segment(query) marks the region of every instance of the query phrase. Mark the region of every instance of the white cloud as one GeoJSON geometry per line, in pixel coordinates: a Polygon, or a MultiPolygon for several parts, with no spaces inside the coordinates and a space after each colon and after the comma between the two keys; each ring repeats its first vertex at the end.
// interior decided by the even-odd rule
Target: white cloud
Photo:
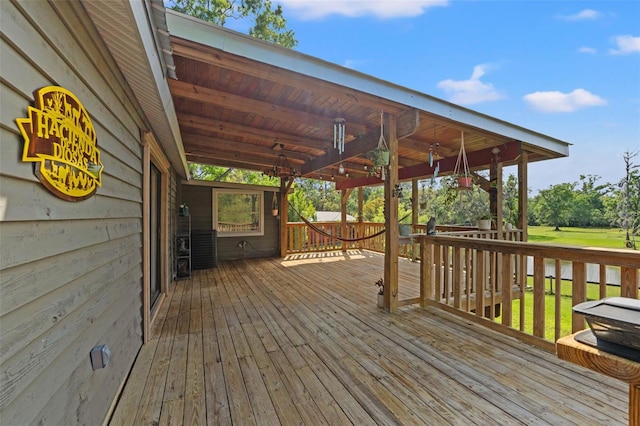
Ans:
{"type": "Polygon", "coordinates": [[[471,78],[467,80],[456,81],[449,79],[441,81],[436,86],[450,95],[450,101],[460,104],[475,104],[488,101],[493,101],[505,98],[505,95],[501,93],[489,83],[484,83],[479,79],[490,69],[494,67],[489,64],[475,65],[471,78]]]}
{"type": "Polygon", "coordinates": [[[447,6],[450,0],[398,0],[394,1],[384,0],[344,0],[340,1],[326,0],[277,0],[277,2],[282,4],[287,13],[294,15],[299,19],[304,20],[312,20],[319,19],[332,14],[350,17],[371,16],[384,19],[389,18],[409,17],[422,15],[429,8],[439,6],[447,6]]]}
{"type": "Polygon", "coordinates": [[[575,21],[594,20],[599,18],[603,15],[599,12],[591,9],[585,9],[575,14],[569,15],[561,15],[557,18],[569,21],[575,21]]]}
{"type": "Polygon", "coordinates": [[[523,98],[530,106],[539,111],[552,113],[559,112],[572,112],[585,107],[606,105],[607,101],[593,94],[586,90],[581,89],[576,89],[569,93],[563,93],[559,91],[535,92],[524,96],[523,98]]]}
{"type": "Polygon", "coordinates": [[[578,49],[578,52],[583,53],[592,54],[596,54],[597,52],[597,50],[596,49],[591,47],[583,46],[578,49]]]}
{"type": "Polygon", "coordinates": [[[610,53],[616,55],[622,55],[636,53],[640,53],[640,37],[636,37],[629,35],[621,35],[613,38],[614,43],[616,44],[618,48],[609,50],[610,53]]]}

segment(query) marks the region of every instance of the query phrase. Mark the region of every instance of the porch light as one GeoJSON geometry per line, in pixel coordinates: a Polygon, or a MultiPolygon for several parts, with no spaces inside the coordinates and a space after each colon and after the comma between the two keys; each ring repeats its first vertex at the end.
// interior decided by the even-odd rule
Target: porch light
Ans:
{"type": "Polygon", "coordinates": [[[333,134],[334,149],[338,149],[338,150],[341,155],[344,151],[345,137],[345,125],[346,119],[339,117],[334,119],[333,125],[334,135],[333,134]]]}
{"type": "Polygon", "coordinates": [[[339,166],[338,171],[341,175],[344,174],[345,174],[345,168],[342,162],[341,164],[340,162],[339,166]]]}

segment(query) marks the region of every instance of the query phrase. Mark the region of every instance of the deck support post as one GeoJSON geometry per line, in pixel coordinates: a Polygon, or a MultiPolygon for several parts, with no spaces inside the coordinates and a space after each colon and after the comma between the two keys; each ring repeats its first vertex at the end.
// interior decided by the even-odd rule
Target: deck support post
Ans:
{"type": "Polygon", "coordinates": [[[503,239],[503,214],[502,210],[503,206],[502,181],[503,176],[503,165],[499,156],[500,152],[493,154],[490,167],[490,186],[489,190],[490,210],[492,216],[495,220],[495,228],[497,231],[497,239],[503,239]]]}
{"type": "Polygon", "coordinates": [[[392,114],[388,115],[387,135],[387,139],[390,152],[390,158],[387,176],[384,185],[385,209],[385,245],[384,282],[385,287],[384,296],[384,302],[385,310],[391,313],[396,312],[398,307],[398,265],[399,243],[398,210],[398,196],[397,185],[399,184],[398,177],[398,149],[397,126],[397,117],[392,114]]]}
{"type": "Polygon", "coordinates": [[[415,233],[416,231],[415,227],[418,225],[419,219],[419,194],[418,189],[419,183],[417,178],[413,178],[412,181],[411,210],[412,208],[412,233],[415,233]]]}
{"type": "Polygon", "coordinates": [[[517,226],[522,232],[521,241],[528,242],[528,233],[527,229],[528,225],[527,221],[528,209],[527,199],[528,195],[527,189],[528,183],[528,151],[522,151],[520,155],[520,160],[518,163],[518,221],[517,226]]]}
{"type": "Polygon", "coordinates": [[[420,245],[420,257],[421,261],[420,266],[420,306],[423,308],[427,307],[429,298],[433,297],[434,287],[434,247],[433,243],[427,240],[426,237],[419,237],[420,245]]]}
{"type": "MultiPolygon", "coordinates": [[[[363,216],[364,194],[363,187],[358,187],[358,215],[357,219],[358,223],[357,228],[357,236],[360,237],[364,235],[363,224],[363,216]]],[[[363,241],[358,239],[358,248],[361,249],[363,248],[363,241]]]]}
{"type": "MultiPolygon", "coordinates": [[[[348,234],[347,220],[347,201],[349,197],[353,190],[353,187],[348,189],[342,189],[341,192],[341,236],[345,239],[351,236],[346,234],[348,234]]],[[[341,243],[341,250],[344,254],[347,250],[349,242],[342,240],[341,243]]]]}
{"type": "Polygon", "coordinates": [[[287,235],[288,231],[287,227],[288,217],[288,191],[289,187],[286,180],[280,178],[279,207],[280,207],[279,211],[280,239],[280,255],[283,259],[287,254],[287,235]]]}

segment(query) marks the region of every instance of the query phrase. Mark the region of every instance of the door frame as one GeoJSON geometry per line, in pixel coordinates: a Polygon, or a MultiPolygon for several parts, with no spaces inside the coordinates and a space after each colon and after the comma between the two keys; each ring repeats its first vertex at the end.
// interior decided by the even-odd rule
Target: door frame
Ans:
{"type": "Polygon", "coordinates": [[[162,304],[169,288],[168,274],[169,256],[169,222],[168,218],[169,206],[169,180],[170,164],[151,132],[146,132],[142,135],[143,155],[143,343],[147,343],[151,337],[151,327],[159,308],[162,304]],[[151,264],[151,257],[150,239],[151,231],[150,227],[151,203],[151,167],[152,163],[160,173],[161,177],[158,192],[160,199],[160,233],[159,237],[160,252],[158,270],[161,282],[161,292],[155,304],[151,306],[150,294],[151,276],[150,270],[151,264]]]}

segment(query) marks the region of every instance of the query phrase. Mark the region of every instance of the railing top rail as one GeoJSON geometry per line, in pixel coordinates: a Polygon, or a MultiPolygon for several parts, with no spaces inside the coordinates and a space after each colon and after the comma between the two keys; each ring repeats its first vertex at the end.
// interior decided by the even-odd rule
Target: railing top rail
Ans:
{"type": "Polygon", "coordinates": [[[434,244],[488,251],[493,251],[511,254],[549,258],[578,262],[635,268],[640,268],[640,253],[631,250],[619,249],[585,247],[562,245],[551,245],[526,242],[476,238],[460,236],[442,235],[428,236],[424,234],[412,234],[411,236],[419,241],[434,244]]]}

